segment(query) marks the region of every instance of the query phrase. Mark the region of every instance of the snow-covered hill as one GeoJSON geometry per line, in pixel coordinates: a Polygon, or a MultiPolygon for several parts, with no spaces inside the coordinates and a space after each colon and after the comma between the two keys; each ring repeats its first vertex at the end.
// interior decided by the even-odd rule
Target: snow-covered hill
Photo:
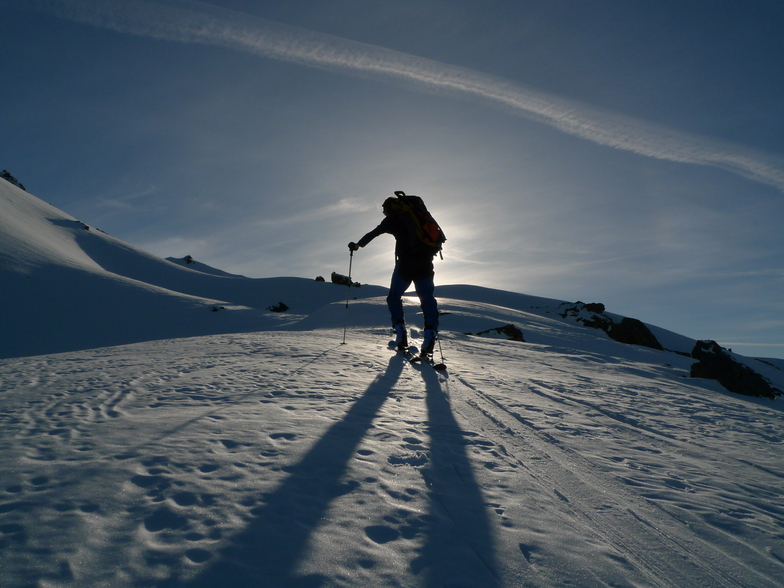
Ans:
{"type": "MultiPolygon", "coordinates": [[[[442,312],[441,354],[448,366],[446,373],[412,365],[391,350],[383,287],[354,287],[346,310],[347,288],[297,277],[254,280],[187,263],[160,259],[107,236],[0,180],[0,287],[3,291],[0,378],[0,586],[520,587],[592,586],[603,587],[778,587],[784,576],[784,481],[782,401],[732,395],[716,381],[690,378],[692,340],[647,325],[666,351],[616,342],[603,330],[585,327],[596,315],[574,304],[471,286],[443,286],[437,291],[442,312]],[[495,329],[511,324],[523,333],[524,342],[509,340],[495,329]],[[264,310],[281,301],[292,309],[284,314],[264,310]]],[[[739,358],[783,389],[782,362],[739,358]]],[[[406,308],[412,326],[422,322],[414,299],[406,308]]]]}
{"type": "MultiPolygon", "coordinates": [[[[249,332],[272,328],[299,318],[329,301],[346,300],[346,288],[302,278],[251,279],[212,270],[203,264],[181,264],[161,259],[122,242],[62,212],[7,182],[0,180],[0,286],[3,296],[0,318],[3,328],[0,344],[0,358],[50,353],[160,339],[232,332],[249,332]],[[265,310],[283,300],[292,310],[283,316],[265,310]]],[[[380,296],[384,289],[366,286],[354,289],[352,297],[380,296]]]]}

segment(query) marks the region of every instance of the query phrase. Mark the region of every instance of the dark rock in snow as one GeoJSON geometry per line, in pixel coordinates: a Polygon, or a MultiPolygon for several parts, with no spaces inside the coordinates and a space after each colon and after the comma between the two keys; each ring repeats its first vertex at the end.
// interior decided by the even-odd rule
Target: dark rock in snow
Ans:
{"type": "Polygon", "coordinates": [[[714,341],[704,341],[697,341],[691,356],[699,361],[691,366],[690,377],[697,378],[715,379],[729,391],[747,396],[771,398],[781,395],[781,391],[771,386],[768,380],[747,366],[738,362],[714,341]]]}
{"type": "Polygon", "coordinates": [[[509,340],[524,342],[523,332],[519,328],[512,324],[509,324],[504,326],[490,329],[476,333],[467,333],[468,335],[485,336],[489,336],[500,335],[504,336],[509,340]]]}
{"type": "Polygon", "coordinates": [[[587,327],[600,329],[606,332],[611,339],[622,343],[643,346],[659,350],[664,350],[662,346],[646,325],[637,319],[623,317],[620,323],[616,323],[609,317],[604,314],[605,306],[601,303],[584,303],[579,301],[574,303],[565,303],[561,305],[560,310],[557,314],[563,318],[569,318],[587,327]]]}
{"type": "Polygon", "coordinates": [[[643,346],[659,350],[663,350],[662,346],[644,323],[636,319],[624,317],[620,323],[615,323],[611,324],[607,332],[610,337],[619,342],[643,346]]]}
{"type": "Polygon", "coordinates": [[[320,282],[325,282],[325,280],[323,276],[317,276],[315,279],[315,281],[320,282]]]}
{"type": "Polygon", "coordinates": [[[26,191],[25,187],[13,176],[6,170],[3,170],[0,174],[0,178],[1,178],[16,186],[25,191],[26,191]]]}
{"type": "Polygon", "coordinates": [[[332,272],[331,277],[331,282],[335,284],[356,287],[360,287],[360,283],[351,281],[350,277],[336,273],[337,272],[332,272]]]}
{"type": "Polygon", "coordinates": [[[556,313],[563,318],[570,318],[577,322],[591,328],[595,328],[607,331],[613,323],[611,319],[603,314],[605,307],[602,303],[590,303],[586,304],[580,301],[578,301],[572,304],[567,303],[561,304],[560,311],[556,313]]]}
{"type": "Polygon", "coordinates": [[[290,309],[289,308],[285,303],[279,301],[278,305],[270,306],[266,309],[272,312],[285,312],[290,309]]]}

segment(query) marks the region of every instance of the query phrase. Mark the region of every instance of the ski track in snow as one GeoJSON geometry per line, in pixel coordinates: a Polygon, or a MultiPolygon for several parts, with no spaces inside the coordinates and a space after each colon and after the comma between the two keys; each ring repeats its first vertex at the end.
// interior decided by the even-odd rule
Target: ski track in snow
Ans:
{"type": "MultiPolygon", "coordinates": [[[[727,410],[728,398],[685,396],[662,379],[656,386],[612,383],[597,389],[600,379],[573,374],[561,382],[538,380],[507,382],[493,376],[479,387],[462,377],[456,379],[467,392],[467,404],[494,424],[499,435],[508,435],[503,452],[527,471],[539,487],[538,498],[550,495],[552,504],[539,507],[551,513],[560,509],[575,533],[586,533],[581,541],[607,543],[607,559],[618,563],[619,576],[611,581],[621,583],[642,572],[641,581],[663,586],[682,585],[730,586],[776,585],[782,559],[771,550],[761,553],[748,546],[746,537],[764,544],[766,537],[781,537],[782,508],[774,503],[781,494],[769,489],[779,487],[781,475],[770,470],[758,472],[757,480],[735,480],[738,467],[733,461],[748,465],[749,446],[765,447],[770,442],[781,443],[780,429],[772,436],[762,431],[734,429],[746,417],[742,411],[727,410]],[[684,541],[681,526],[687,525],[695,535],[684,541]],[[701,499],[703,494],[712,495],[706,505],[701,499]],[[701,441],[706,436],[712,439],[710,445],[701,441]],[[527,402],[519,402],[521,390],[527,402]]],[[[519,545],[532,566],[543,553],[535,541],[519,545]]],[[[590,562],[582,562],[573,569],[591,570],[590,562]]],[[[573,578],[576,583],[584,586],[586,578],[573,578]]],[[[770,462],[777,461],[775,454],[769,453],[770,462]]]]}
{"type": "Polygon", "coordinates": [[[682,380],[690,360],[675,355],[670,366],[617,357],[445,333],[443,351],[450,369],[445,373],[410,364],[386,348],[386,328],[352,329],[346,346],[338,330],[212,336],[0,361],[3,396],[0,507],[0,551],[3,586],[248,586],[635,586],[775,587],[784,575],[784,508],[780,507],[784,475],[779,455],[784,433],[779,409],[682,380]]]}

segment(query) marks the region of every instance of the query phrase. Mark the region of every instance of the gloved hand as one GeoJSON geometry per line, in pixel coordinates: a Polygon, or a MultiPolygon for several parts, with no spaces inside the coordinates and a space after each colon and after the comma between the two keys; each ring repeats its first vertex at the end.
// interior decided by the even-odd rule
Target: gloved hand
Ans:
{"type": "Polygon", "coordinates": [[[349,250],[353,252],[353,251],[357,251],[360,247],[356,243],[352,242],[351,241],[348,245],[349,250]]]}

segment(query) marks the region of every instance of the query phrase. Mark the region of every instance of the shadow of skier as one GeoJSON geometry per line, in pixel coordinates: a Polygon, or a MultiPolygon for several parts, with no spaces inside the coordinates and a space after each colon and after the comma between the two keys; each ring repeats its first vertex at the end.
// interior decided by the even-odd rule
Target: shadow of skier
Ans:
{"type": "MultiPolygon", "coordinates": [[[[316,588],[326,582],[326,577],[318,575],[295,576],[294,572],[305,550],[308,539],[323,518],[329,506],[334,499],[355,489],[359,482],[340,483],[342,478],[355,451],[382,405],[387,400],[405,365],[405,358],[393,355],[385,372],[376,378],[340,421],[333,425],[298,463],[286,469],[290,474],[282,484],[263,500],[263,506],[254,510],[255,517],[246,530],[238,534],[229,546],[221,550],[218,561],[197,578],[185,584],[191,588],[254,586],[263,586],[269,588],[316,588]]],[[[159,586],[182,585],[173,578],[159,586]]]]}
{"type": "Polygon", "coordinates": [[[421,372],[426,388],[426,403],[428,411],[428,431],[430,438],[430,464],[421,471],[427,485],[432,521],[430,528],[426,529],[426,539],[419,556],[410,564],[414,573],[425,573],[427,587],[457,586],[490,588],[500,586],[495,558],[494,540],[484,499],[467,454],[465,437],[453,415],[449,402],[443,391],[437,373],[427,366],[423,366],[421,372]]]}

